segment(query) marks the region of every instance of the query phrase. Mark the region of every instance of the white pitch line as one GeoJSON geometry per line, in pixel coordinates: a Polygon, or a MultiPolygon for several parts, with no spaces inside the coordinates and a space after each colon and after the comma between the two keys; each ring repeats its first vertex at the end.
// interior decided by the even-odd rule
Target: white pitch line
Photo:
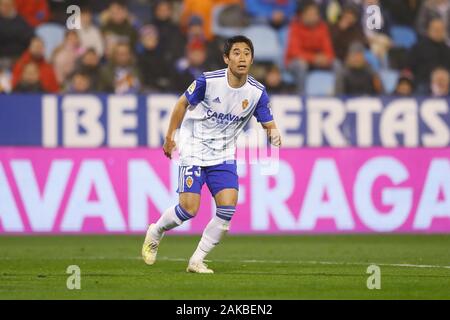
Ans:
{"type": "MultiPolygon", "coordinates": [[[[239,263],[269,264],[296,264],[300,265],[305,264],[332,265],[365,265],[363,266],[373,265],[393,267],[416,268],[427,268],[450,269],[450,266],[421,264],[393,263],[362,262],[349,262],[327,261],[307,261],[309,260],[301,261],[277,260],[245,260],[223,259],[217,259],[213,260],[204,260],[207,262],[239,263]]],[[[141,257],[127,257],[90,256],[86,257],[70,257],[48,258],[41,258],[41,260],[141,260],[141,257]]],[[[189,260],[185,258],[173,258],[164,256],[162,257],[158,257],[158,260],[178,262],[186,262],[189,260]]],[[[0,257],[0,260],[21,260],[27,258],[0,257]]]]}
{"type": "MultiPolygon", "coordinates": [[[[361,262],[347,262],[325,261],[294,261],[272,260],[245,260],[215,259],[214,262],[222,262],[226,263],[231,262],[243,263],[278,264],[309,264],[332,265],[374,265],[396,267],[423,268],[437,268],[450,269],[450,266],[432,265],[424,265],[406,264],[394,263],[396,264],[383,263],[369,262],[365,263],[361,262]]],[[[187,259],[177,258],[162,257],[158,260],[171,261],[187,261],[187,259]]],[[[212,260],[204,260],[207,262],[212,262],[212,260]]],[[[141,259],[140,257],[137,259],[141,259]]]]}

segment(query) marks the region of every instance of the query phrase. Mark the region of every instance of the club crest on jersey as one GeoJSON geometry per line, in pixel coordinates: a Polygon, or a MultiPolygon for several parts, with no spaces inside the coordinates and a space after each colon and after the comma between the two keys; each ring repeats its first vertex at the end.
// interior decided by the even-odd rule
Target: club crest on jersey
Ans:
{"type": "Polygon", "coordinates": [[[188,188],[192,188],[191,187],[193,184],[193,178],[190,176],[189,175],[186,179],[186,184],[188,188]]]}
{"type": "Polygon", "coordinates": [[[250,102],[246,99],[242,101],[242,109],[244,110],[248,107],[249,103],[250,102]]]}
{"type": "Polygon", "coordinates": [[[187,90],[189,94],[192,94],[194,91],[196,87],[196,81],[194,80],[190,86],[189,86],[187,90]]]}

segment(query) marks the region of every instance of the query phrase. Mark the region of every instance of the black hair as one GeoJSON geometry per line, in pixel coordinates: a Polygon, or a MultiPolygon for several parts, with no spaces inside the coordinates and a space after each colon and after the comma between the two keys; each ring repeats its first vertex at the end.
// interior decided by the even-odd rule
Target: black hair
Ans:
{"type": "Polygon", "coordinates": [[[114,0],[109,3],[109,7],[114,6],[112,5],[117,5],[123,8],[128,8],[127,3],[125,0],[114,0]]]}
{"type": "Polygon", "coordinates": [[[227,39],[225,42],[223,52],[225,56],[229,57],[230,52],[232,47],[235,43],[246,43],[249,47],[251,51],[252,59],[254,56],[254,49],[252,41],[248,38],[242,35],[238,35],[227,39]]]}
{"type": "Polygon", "coordinates": [[[81,70],[77,70],[74,72],[73,73],[71,77],[72,79],[76,76],[82,76],[90,79],[90,78],[89,74],[85,71],[81,70]]]}
{"type": "Polygon", "coordinates": [[[307,0],[305,1],[299,2],[297,3],[297,7],[296,14],[301,14],[309,8],[312,7],[314,7],[319,10],[320,8],[318,4],[313,0],[307,0]]]}

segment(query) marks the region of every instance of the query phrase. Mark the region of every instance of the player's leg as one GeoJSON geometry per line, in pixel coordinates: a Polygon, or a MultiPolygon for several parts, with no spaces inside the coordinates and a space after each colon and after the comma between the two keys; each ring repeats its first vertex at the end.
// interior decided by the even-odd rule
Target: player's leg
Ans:
{"type": "Polygon", "coordinates": [[[177,192],[179,193],[179,203],[166,209],[157,222],[150,225],[147,231],[142,250],[142,255],[145,262],[150,265],[155,262],[159,244],[165,232],[179,226],[186,221],[194,217],[197,213],[200,203],[200,194],[203,183],[203,177],[200,169],[193,166],[186,167],[180,167],[179,174],[179,184],[177,192]]]}
{"type": "Polygon", "coordinates": [[[203,273],[214,273],[203,262],[205,258],[220,242],[229,229],[231,219],[234,214],[238,198],[238,177],[236,171],[236,163],[232,164],[223,164],[218,166],[207,171],[206,176],[206,181],[215,199],[216,205],[216,215],[210,221],[206,227],[196,250],[190,259],[187,271],[203,273]]]}
{"type": "Polygon", "coordinates": [[[186,221],[194,217],[197,213],[198,209],[200,205],[200,194],[187,192],[179,193],[179,204],[170,207],[164,212],[160,218],[155,224],[153,231],[154,238],[161,239],[164,233],[165,232],[170,230],[179,226],[186,221]]]}

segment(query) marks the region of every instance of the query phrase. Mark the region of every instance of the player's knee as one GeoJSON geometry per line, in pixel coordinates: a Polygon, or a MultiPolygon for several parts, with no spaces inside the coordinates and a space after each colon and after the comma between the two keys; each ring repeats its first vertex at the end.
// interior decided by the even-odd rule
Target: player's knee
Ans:
{"type": "Polygon", "coordinates": [[[195,201],[190,201],[180,200],[179,206],[191,216],[196,216],[197,213],[199,209],[199,203],[198,203],[195,201]]]}
{"type": "Polygon", "coordinates": [[[234,206],[217,206],[216,212],[216,216],[226,221],[231,221],[232,218],[236,210],[236,207],[234,206]]]}

